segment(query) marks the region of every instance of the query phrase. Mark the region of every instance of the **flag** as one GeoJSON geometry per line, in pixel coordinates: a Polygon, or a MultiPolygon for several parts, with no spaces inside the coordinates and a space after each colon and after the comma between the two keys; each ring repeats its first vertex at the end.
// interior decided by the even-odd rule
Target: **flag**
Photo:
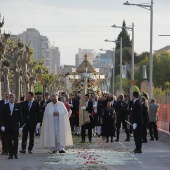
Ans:
{"type": "Polygon", "coordinates": [[[146,66],[147,65],[143,65],[142,73],[142,77],[143,79],[147,79],[146,66]]]}
{"type": "Polygon", "coordinates": [[[80,103],[79,112],[79,126],[82,126],[90,122],[89,114],[88,111],[87,112],[84,108],[83,110],[82,107],[86,107],[85,94],[86,96],[87,90],[87,77],[85,77],[85,80],[84,85],[82,91],[80,103]]]}
{"type": "Polygon", "coordinates": [[[127,74],[126,65],[122,65],[122,78],[127,78],[127,74]]]}

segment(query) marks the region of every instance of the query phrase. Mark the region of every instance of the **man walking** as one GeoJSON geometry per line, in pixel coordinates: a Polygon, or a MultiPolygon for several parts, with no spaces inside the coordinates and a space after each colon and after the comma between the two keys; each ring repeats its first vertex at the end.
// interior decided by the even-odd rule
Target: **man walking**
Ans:
{"type": "Polygon", "coordinates": [[[149,105],[149,127],[150,137],[151,137],[150,141],[154,141],[154,137],[157,141],[158,139],[158,132],[157,127],[158,115],[159,105],[157,104],[155,99],[153,99],[155,98],[151,99],[151,103],[149,105]]]}
{"type": "Polygon", "coordinates": [[[125,121],[126,120],[127,110],[128,104],[124,101],[123,100],[123,95],[121,95],[123,94],[119,95],[117,100],[118,100],[116,104],[115,104],[116,120],[116,136],[117,136],[115,141],[117,142],[119,141],[119,137],[121,125],[121,122],[125,130],[127,137],[125,140],[126,142],[130,141],[130,136],[129,131],[127,127],[127,125],[125,121]]]}
{"type": "Polygon", "coordinates": [[[86,104],[85,102],[86,105],[84,107],[86,111],[87,111],[89,116],[90,122],[83,125],[82,128],[82,135],[81,133],[82,137],[82,141],[80,142],[85,143],[85,130],[88,129],[88,136],[90,144],[92,141],[92,129],[94,128],[93,115],[92,116],[93,108],[93,102],[89,100],[89,96],[87,93],[85,96],[85,100],[86,104]]]}
{"type": "Polygon", "coordinates": [[[135,153],[142,153],[142,128],[143,120],[141,110],[141,104],[139,98],[139,92],[135,92],[137,91],[133,92],[133,97],[134,101],[133,99],[132,115],[132,122],[134,134],[135,143],[136,147],[134,151],[132,152],[135,153]]]}
{"type": "MultiPolygon", "coordinates": [[[[1,155],[8,155],[8,149],[5,135],[6,133],[3,128],[0,130],[0,135],[2,143],[2,151],[1,155]]],[[[5,104],[9,103],[9,91],[6,91],[4,94],[4,99],[0,101],[0,120],[1,122],[4,106],[5,104]]]]}
{"type": "Polygon", "coordinates": [[[13,103],[15,102],[15,96],[14,94],[10,94],[9,97],[9,103],[7,104],[5,104],[3,111],[1,123],[1,129],[5,129],[4,130],[6,134],[6,143],[8,147],[9,155],[8,159],[13,159],[13,155],[15,158],[16,159],[18,159],[18,142],[19,132],[19,128],[20,126],[20,131],[22,131],[22,127],[21,129],[23,123],[22,118],[21,109],[20,111],[20,106],[21,105],[13,103]]]}
{"type": "Polygon", "coordinates": [[[26,148],[27,144],[28,132],[29,134],[29,140],[28,153],[32,154],[32,150],[34,145],[34,133],[36,128],[39,128],[41,120],[42,120],[40,112],[39,103],[35,101],[34,100],[34,93],[32,92],[28,92],[27,95],[27,102],[26,100],[23,104],[23,108],[22,112],[23,116],[23,123],[24,123],[22,139],[22,151],[21,149],[20,153],[26,153],[26,148]]]}
{"type": "Polygon", "coordinates": [[[44,114],[44,117],[41,130],[40,141],[40,146],[44,148],[45,147],[47,147],[51,149],[53,154],[58,151],[60,152],[58,153],[65,153],[65,151],[64,147],[73,145],[73,144],[70,125],[69,120],[69,114],[63,102],[59,101],[58,100],[58,96],[52,94],[51,99],[52,102],[51,102],[46,106],[44,114]]]}

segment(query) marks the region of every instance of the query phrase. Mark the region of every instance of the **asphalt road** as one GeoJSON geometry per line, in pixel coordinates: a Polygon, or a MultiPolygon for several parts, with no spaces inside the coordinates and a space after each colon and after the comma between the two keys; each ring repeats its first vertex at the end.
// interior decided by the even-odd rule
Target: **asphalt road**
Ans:
{"type": "Polygon", "coordinates": [[[119,142],[107,143],[100,137],[94,137],[93,142],[89,144],[88,142],[84,144],[80,143],[81,139],[80,137],[74,137],[74,146],[67,148],[67,153],[63,154],[55,153],[57,154],[50,154],[48,149],[40,149],[38,146],[39,141],[39,137],[36,137],[34,149],[33,154],[19,154],[19,159],[7,160],[8,156],[0,156],[0,170],[72,170],[70,169],[79,170],[140,170],[170,170],[170,135],[162,133],[158,134],[160,135],[159,141],[150,141],[142,146],[142,154],[134,154],[130,152],[134,150],[134,141],[132,137],[130,142],[124,142],[125,138],[124,132],[121,132],[120,140],[119,142]]]}

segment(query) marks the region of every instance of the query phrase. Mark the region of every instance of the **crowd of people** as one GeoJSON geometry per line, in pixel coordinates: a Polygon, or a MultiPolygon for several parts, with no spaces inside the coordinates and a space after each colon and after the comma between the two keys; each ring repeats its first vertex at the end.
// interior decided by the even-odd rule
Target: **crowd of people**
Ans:
{"type": "Polygon", "coordinates": [[[86,143],[86,135],[88,136],[88,140],[91,144],[93,136],[98,136],[107,142],[119,142],[120,138],[120,130],[123,129],[127,135],[125,141],[129,142],[131,137],[134,137],[136,147],[132,153],[142,153],[142,143],[148,143],[148,136],[147,129],[149,129],[150,141],[158,140],[158,136],[157,123],[159,106],[154,98],[149,101],[148,96],[144,93],[140,96],[138,92],[133,92],[133,96],[131,99],[129,94],[125,95],[121,94],[117,97],[112,94],[104,93],[102,98],[95,94],[93,95],[86,94],[84,97],[79,94],[74,98],[70,97],[67,93],[64,92],[50,96],[48,93],[41,95],[35,96],[33,92],[28,92],[26,98],[22,97],[20,103],[15,103],[15,95],[5,91],[3,100],[0,101],[0,135],[2,143],[2,151],[1,155],[9,155],[8,159],[18,159],[18,144],[19,132],[22,136],[22,140],[20,153],[24,154],[27,153],[32,154],[34,145],[34,136],[40,135],[40,147],[49,147],[52,153],[60,152],[58,153],[65,153],[65,146],[69,146],[73,145],[72,135],[81,136],[81,142],[86,143]],[[81,126],[80,127],[79,118],[81,113],[80,109],[84,110],[88,113],[89,121],[81,126]],[[85,102],[84,106],[80,107],[81,98],[84,98],[85,102]],[[28,138],[29,134],[29,142],[27,145],[28,138]]]}

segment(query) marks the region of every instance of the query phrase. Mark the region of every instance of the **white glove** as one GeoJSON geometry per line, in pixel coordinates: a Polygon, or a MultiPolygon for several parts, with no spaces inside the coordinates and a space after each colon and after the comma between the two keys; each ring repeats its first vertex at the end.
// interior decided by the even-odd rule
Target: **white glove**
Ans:
{"type": "Polygon", "coordinates": [[[36,128],[37,129],[41,128],[40,127],[40,124],[42,123],[37,123],[36,128]]]}
{"type": "Polygon", "coordinates": [[[135,122],[133,125],[133,129],[134,131],[137,127],[137,124],[135,122]]]}
{"type": "Polygon", "coordinates": [[[22,132],[23,130],[22,126],[20,129],[19,127],[19,132],[22,132]]]}
{"type": "Polygon", "coordinates": [[[3,125],[1,128],[1,131],[5,132],[3,131],[5,131],[5,127],[3,125]]]}
{"type": "Polygon", "coordinates": [[[84,106],[82,106],[81,109],[84,110],[87,108],[84,106]]]}

